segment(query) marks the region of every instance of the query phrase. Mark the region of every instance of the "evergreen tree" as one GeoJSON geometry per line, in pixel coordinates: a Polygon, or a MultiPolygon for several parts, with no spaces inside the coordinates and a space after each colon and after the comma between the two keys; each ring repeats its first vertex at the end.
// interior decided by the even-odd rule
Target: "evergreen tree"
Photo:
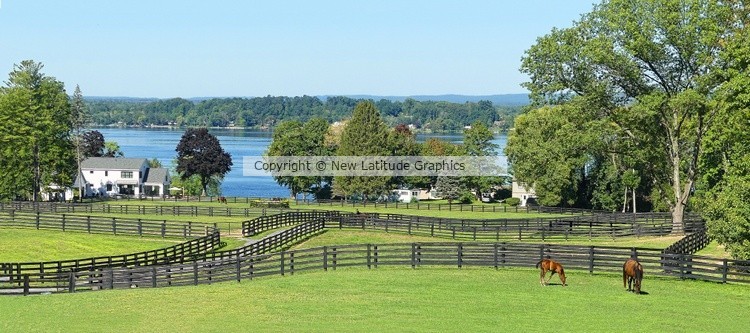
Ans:
{"type": "MultiPolygon", "coordinates": [[[[77,170],[76,177],[80,177],[81,173],[81,165],[83,158],[81,146],[82,144],[82,130],[86,122],[86,111],[85,104],[82,93],[79,86],[76,85],[71,106],[71,121],[74,132],[74,142],[76,149],[76,154],[77,170]]],[[[79,182],[78,191],[79,199],[83,201],[83,178],[79,182]]]]}
{"type": "MultiPolygon", "coordinates": [[[[357,104],[349,121],[343,131],[337,152],[337,156],[391,156],[388,147],[388,130],[380,116],[379,112],[372,101],[364,101],[357,104]]],[[[361,195],[366,200],[369,195],[381,194],[387,191],[390,177],[384,176],[373,177],[359,176],[344,177],[340,176],[334,178],[334,189],[345,196],[356,194],[361,195]]]]}
{"type": "Polygon", "coordinates": [[[64,89],[63,83],[42,73],[43,64],[30,60],[26,60],[14,66],[5,86],[0,88],[0,197],[13,198],[26,197],[38,202],[43,187],[53,184],[66,186],[72,183],[76,167],[74,148],[71,138],[72,124],[71,110],[69,98],[64,89]]]}
{"type": "MultiPolygon", "coordinates": [[[[476,157],[485,156],[497,156],[496,150],[499,146],[492,142],[494,135],[484,123],[477,121],[472,124],[470,128],[464,131],[464,148],[467,155],[476,157]]],[[[489,190],[494,185],[501,184],[502,180],[498,178],[499,174],[490,174],[486,176],[469,176],[463,177],[463,181],[467,187],[474,190],[477,198],[481,199],[481,193],[489,190]]],[[[491,165],[481,167],[484,169],[494,170],[491,165]]]]}
{"type": "Polygon", "coordinates": [[[463,191],[465,191],[462,185],[460,177],[448,176],[438,176],[435,186],[437,191],[438,196],[443,198],[447,200],[450,205],[453,201],[458,199],[463,191]]]}

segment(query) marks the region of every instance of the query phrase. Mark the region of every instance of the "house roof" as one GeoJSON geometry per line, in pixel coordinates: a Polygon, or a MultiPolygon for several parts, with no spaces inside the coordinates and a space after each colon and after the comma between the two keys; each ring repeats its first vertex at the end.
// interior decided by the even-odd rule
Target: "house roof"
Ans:
{"type": "Polygon", "coordinates": [[[146,179],[144,183],[159,184],[164,184],[168,174],[168,170],[165,168],[151,168],[147,169],[145,179],[146,179]]]}
{"type": "Polygon", "coordinates": [[[74,188],[85,187],[87,182],[82,172],[79,172],[75,180],[74,181],[73,185],[70,185],[74,188]]]}
{"type": "Polygon", "coordinates": [[[116,158],[112,157],[90,157],[83,161],[81,165],[82,169],[112,170],[139,170],[143,164],[147,162],[147,159],[143,158],[126,158],[120,157],[116,158]]]}

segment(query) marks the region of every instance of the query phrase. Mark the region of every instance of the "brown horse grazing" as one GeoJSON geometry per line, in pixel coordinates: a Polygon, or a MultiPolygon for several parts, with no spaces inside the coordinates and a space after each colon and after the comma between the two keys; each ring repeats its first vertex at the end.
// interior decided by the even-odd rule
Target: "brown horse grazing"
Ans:
{"type": "Polygon", "coordinates": [[[557,273],[561,281],[563,286],[566,286],[566,278],[563,267],[562,265],[552,260],[548,259],[543,259],[536,264],[536,267],[541,269],[540,276],[540,284],[544,286],[549,282],[554,274],[557,273]],[[547,271],[551,272],[549,279],[546,281],[544,281],[547,271]]]}
{"type": "Polygon", "coordinates": [[[631,258],[626,261],[623,266],[623,287],[626,287],[626,281],[627,283],[627,290],[632,291],[638,294],[642,293],[641,292],[641,284],[643,276],[643,269],[641,264],[636,260],[631,258]]]}
{"type": "Polygon", "coordinates": [[[227,204],[227,201],[225,197],[223,196],[222,196],[218,198],[218,202],[221,203],[227,204]]]}

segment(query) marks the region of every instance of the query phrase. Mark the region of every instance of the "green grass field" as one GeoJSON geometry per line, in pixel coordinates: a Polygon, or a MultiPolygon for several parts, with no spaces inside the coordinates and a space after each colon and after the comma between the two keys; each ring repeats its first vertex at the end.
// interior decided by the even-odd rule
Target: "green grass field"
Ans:
{"type": "Polygon", "coordinates": [[[132,253],[162,248],[175,245],[185,240],[155,238],[131,236],[120,236],[71,232],[8,228],[0,228],[0,243],[3,247],[0,251],[0,262],[35,262],[85,258],[132,253]]]}
{"type": "Polygon", "coordinates": [[[0,297],[0,331],[17,332],[126,331],[131,332],[427,332],[500,332],[504,331],[573,332],[746,332],[750,322],[746,306],[750,287],[650,277],[646,277],[643,284],[644,295],[635,295],[624,290],[619,275],[594,275],[573,271],[568,272],[568,288],[557,285],[541,287],[538,282],[538,271],[530,269],[442,268],[418,268],[387,267],[372,270],[353,268],[326,272],[318,271],[288,276],[275,276],[250,281],[221,283],[212,285],[149,289],[120,290],[20,297],[0,297]]]}
{"type": "MultiPolygon", "coordinates": [[[[404,233],[386,232],[378,230],[334,229],[328,229],[321,234],[311,238],[300,244],[293,247],[296,249],[332,245],[351,244],[374,244],[397,243],[430,242],[446,242],[459,241],[448,238],[443,238],[409,235],[404,233]]],[[[545,243],[557,244],[578,245],[591,246],[589,245],[604,246],[639,247],[646,248],[666,248],[681,238],[678,236],[667,236],[663,237],[624,237],[615,239],[609,238],[575,239],[571,239],[567,241],[560,239],[549,240],[545,243]]],[[[522,240],[526,243],[542,243],[542,240],[522,240]]],[[[463,242],[468,242],[465,240],[460,240],[463,242]]]]}
{"type": "Polygon", "coordinates": [[[727,252],[724,246],[720,245],[715,241],[711,241],[705,248],[694,254],[702,256],[707,256],[719,258],[731,258],[731,253],[727,252]]]}
{"type": "Polygon", "coordinates": [[[352,212],[359,211],[363,213],[385,213],[423,216],[445,218],[470,219],[477,219],[524,218],[553,217],[564,216],[566,215],[541,213],[511,212],[494,212],[488,211],[484,212],[478,211],[460,211],[456,206],[456,210],[441,210],[413,209],[384,207],[380,206],[376,207],[369,206],[365,207],[357,206],[353,207],[350,205],[346,206],[308,205],[303,204],[299,205],[292,204],[289,208],[294,209],[334,210],[352,212]]]}

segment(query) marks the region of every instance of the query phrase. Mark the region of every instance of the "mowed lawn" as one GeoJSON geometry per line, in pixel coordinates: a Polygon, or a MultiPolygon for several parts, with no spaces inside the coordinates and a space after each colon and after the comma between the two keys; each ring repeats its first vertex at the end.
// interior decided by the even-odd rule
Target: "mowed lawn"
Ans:
{"type": "Polygon", "coordinates": [[[0,332],[98,332],[102,331],[147,332],[509,332],[746,332],[750,324],[747,307],[750,286],[688,281],[647,276],[643,283],[644,296],[625,292],[619,275],[590,275],[586,272],[568,271],[568,288],[556,284],[542,288],[538,282],[538,271],[530,269],[449,268],[425,267],[414,269],[402,267],[382,267],[377,269],[351,268],[325,272],[317,271],[287,276],[274,276],[249,281],[220,283],[212,285],[148,289],[136,289],[15,297],[0,297],[0,332]]]}
{"type": "MultiPolygon", "coordinates": [[[[430,242],[472,242],[472,241],[414,235],[396,232],[387,232],[380,230],[334,229],[327,229],[322,233],[308,239],[294,247],[294,249],[308,248],[321,246],[351,244],[376,244],[399,243],[430,242]]],[[[663,249],[682,238],[678,236],[664,236],[662,237],[622,237],[614,239],[606,237],[594,238],[572,238],[567,241],[559,238],[549,239],[544,242],[540,239],[523,239],[523,243],[542,243],[589,246],[607,246],[653,248],[663,249]]]]}
{"type": "MultiPolygon", "coordinates": [[[[478,210],[472,211],[467,207],[462,211],[459,205],[453,206],[453,210],[449,210],[444,206],[442,210],[432,209],[413,209],[377,206],[357,206],[347,205],[343,206],[339,205],[312,205],[301,204],[297,205],[293,203],[290,206],[291,209],[312,210],[330,210],[350,212],[354,212],[359,211],[363,213],[399,214],[421,216],[443,218],[468,219],[521,219],[545,217],[551,217],[570,216],[570,214],[556,214],[538,213],[534,212],[526,213],[525,210],[517,212],[513,211],[514,207],[508,207],[508,212],[497,211],[493,212],[492,207],[488,205],[483,212],[478,210]]],[[[496,209],[503,209],[499,205],[496,209]]]]}
{"type": "Polygon", "coordinates": [[[32,262],[87,258],[101,256],[107,256],[125,254],[158,249],[174,245],[187,240],[175,239],[169,239],[129,236],[120,236],[100,234],[90,234],[78,232],[69,232],[13,228],[0,228],[0,262],[32,262]]]}

